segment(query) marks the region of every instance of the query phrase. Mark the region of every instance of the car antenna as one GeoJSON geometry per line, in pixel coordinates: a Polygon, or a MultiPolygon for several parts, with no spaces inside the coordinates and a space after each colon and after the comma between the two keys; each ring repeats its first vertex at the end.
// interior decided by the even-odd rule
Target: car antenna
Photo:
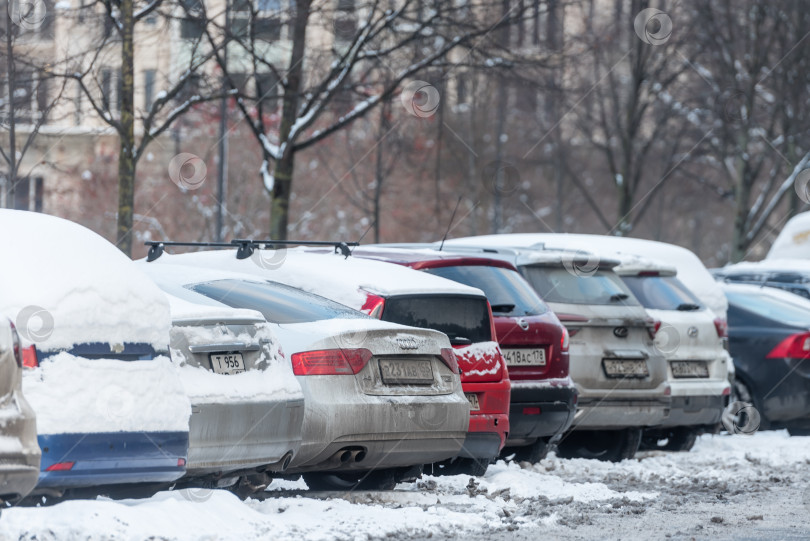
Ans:
{"type": "Polygon", "coordinates": [[[441,242],[439,249],[442,252],[443,246],[450,231],[452,226],[453,221],[459,206],[462,200],[462,196],[459,196],[457,203],[451,216],[450,222],[448,224],[447,230],[446,230],[441,242]]]}
{"type": "MultiPolygon", "coordinates": [[[[375,219],[375,221],[371,223],[364,233],[361,236],[356,243],[358,247],[360,243],[372,228],[376,225],[377,221],[375,219]]],[[[352,255],[352,251],[349,251],[348,254],[342,254],[348,257],[348,255],[352,255]]]]}

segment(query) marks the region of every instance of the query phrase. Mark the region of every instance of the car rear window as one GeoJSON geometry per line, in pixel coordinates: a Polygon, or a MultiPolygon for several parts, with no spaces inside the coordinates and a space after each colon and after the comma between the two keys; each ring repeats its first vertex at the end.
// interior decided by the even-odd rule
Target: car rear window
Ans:
{"type": "Polygon", "coordinates": [[[545,303],[518,272],[506,268],[476,265],[470,266],[455,266],[426,269],[426,272],[480,289],[485,293],[495,314],[512,316],[539,315],[549,310],[545,303]]]}
{"type": "Polygon", "coordinates": [[[575,304],[599,305],[636,306],[640,304],[630,290],[612,270],[600,269],[591,274],[578,274],[563,268],[540,266],[526,266],[521,269],[528,281],[539,295],[547,302],[575,304]]]}
{"type": "Polygon", "coordinates": [[[673,276],[623,276],[622,279],[645,308],[665,310],[683,310],[687,311],[700,310],[703,306],[694,294],[677,278],[673,276]]]}
{"type": "Polygon", "coordinates": [[[810,327],[810,305],[800,297],[796,297],[797,303],[768,294],[767,290],[760,292],[748,292],[742,293],[734,291],[726,291],[727,298],[730,303],[741,309],[784,324],[805,327],[810,327]]]}
{"type": "Polygon", "coordinates": [[[339,318],[366,318],[364,314],[325,298],[274,282],[254,282],[226,279],[188,286],[189,289],[232,307],[256,310],[263,314],[267,321],[280,324],[300,323],[339,318]]]}
{"type": "Polygon", "coordinates": [[[485,299],[476,297],[427,295],[423,296],[397,296],[388,298],[385,303],[381,319],[387,321],[415,327],[438,330],[446,334],[454,345],[483,342],[493,340],[490,323],[489,313],[485,299]]]}

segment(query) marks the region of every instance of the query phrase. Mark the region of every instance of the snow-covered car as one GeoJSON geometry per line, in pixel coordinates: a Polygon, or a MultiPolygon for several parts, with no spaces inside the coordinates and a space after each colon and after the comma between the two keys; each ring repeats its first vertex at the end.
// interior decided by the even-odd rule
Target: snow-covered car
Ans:
{"type": "Polygon", "coordinates": [[[794,216],[787,221],[773,243],[764,261],[773,260],[796,259],[802,260],[806,260],[810,259],[810,212],[803,212],[794,216]]]}
{"type": "Polygon", "coordinates": [[[377,320],[330,300],[281,283],[265,280],[259,276],[212,269],[234,258],[232,250],[162,257],[145,265],[159,267],[164,280],[172,279],[174,284],[228,306],[260,312],[278,337],[305,396],[302,444],[285,473],[301,474],[311,489],[392,488],[396,482],[417,477],[423,465],[457,456],[465,439],[469,417],[469,404],[462,392],[456,360],[447,337],[435,331],[407,327],[377,320]]]}
{"type": "Polygon", "coordinates": [[[728,377],[725,320],[715,317],[677,277],[675,268],[635,256],[618,256],[622,263],[614,269],[652,317],[662,323],[655,336],[655,345],[666,357],[669,364],[668,379],[672,392],[672,403],[669,417],[658,427],[644,430],[641,448],[680,451],[689,451],[700,433],[716,431],[724,408],[728,405],[730,392],[728,377]]]}
{"type": "Polygon", "coordinates": [[[767,259],[759,262],[742,262],[717,269],[713,269],[713,274],[720,282],[749,284],[780,289],[800,296],[810,300],[810,259],[767,259]]]}
{"type": "Polygon", "coordinates": [[[22,350],[19,337],[13,324],[5,318],[0,317],[0,465],[0,506],[5,502],[12,502],[26,496],[36,485],[39,473],[41,454],[37,439],[35,414],[22,393],[22,350]]]}
{"type": "Polygon", "coordinates": [[[188,445],[188,421],[191,410],[176,370],[168,357],[171,321],[166,296],[114,245],[80,225],[59,218],[31,212],[0,210],[0,230],[9,233],[0,236],[0,253],[13,254],[16,264],[0,266],[0,313],[14,321],[22,341],[24,365],[23,392],[37,415],[38,442],[42,452],[40,477],[36,491],[46,490],[51,494],[88,487],[92,494],[111,492],[114,485],[150,484],[155,486],[172,482],[184,474],[188,445]]]}
{"type": "Polygon", "coordinates": [[[180,365],[180,377],[191,403],[187,473],[180,485],[207,485],[232,486],[239,479],[238,491],[248,493],[266,487],[275,473],[286,469],[301,446],[304,399],[302,390],[281,350],[278,338],[260,312],[230,308],[180,286],[169,277],[162,278],[169,268],[161,265],[142,265],[143,270],[168,294],[173,322],[171,334],[171,359],[180,365]]]}
{"type": "Polygon", "coordinates": [[[558,443],[557,455],[617,461],[634,456],[640,444],[642,429],[661,425],[668,417],[672,401],[666,359],[654,345],[655,323],[614,270],[620,261],[577,252],[528,248],[512,248],[466,244],[453,246],[453,250],[485,254],[491,257],[501,257],[513,263],[569,331],[570,374],[578,390],[578,408],[571,431],[558,443]]]}
{"type": "Polygon", "coordinates": [[[352,252],[352,256],[395,263],[436,275],[480,289],[486,294],[492,309],[498,342],[506,362],[511,383],[511,394],[509,418],[510,430],[502,456],[514,456],[515,460],[535,463],[544,458],[548,450],[570,427],[576,411],[576,389],[569,375],[568,333],[556,316],[519,273],[512,264],[504,260],[435,250],[424,247],[408,249],[402,245],[356,247],[352,252]]]}
{"type": "Polygon", "coordinates": [[[734,400],[754,405],[759,418],[747,421],[738,427],[742,433],[750,433],[758,428],[787,429],[793,435],[810,435],[810,300],[777,289],[741,284],[723,284],[729,303],[729,334],[730,350],[736,364],[737,376],[734,382],[734,400]]]}
{"type": "MultiPolygon", "coordinates": [[[[431,466],[430,470],[442,473],[482,474],[504,446],[509,427],[510,380],[496,338],[493,319],[486,297],[479,289],[389,263],[359,259],[337,254],[306,253],[299,250],[257,250],[249,257],[239,260],[235,251],[215,251],[191,253],[173,256],[174,260],[198,267],[217,268],[248,273],[317,294],[385,321],[423,329],[435,329],[447,335],[454,349],[447,351],[448,357],[458,357],[463,390],[470,403],[469,429],[459,456],[450,461],[431,466]]],[[[396,373],[413,371],[406,365],[386,363],[380,360],[379,370],[390,387],[404,384],[425,385],[436,378],[436,370],[431,374],[425,363],[425,371],[401,379],[396,373]]]]}

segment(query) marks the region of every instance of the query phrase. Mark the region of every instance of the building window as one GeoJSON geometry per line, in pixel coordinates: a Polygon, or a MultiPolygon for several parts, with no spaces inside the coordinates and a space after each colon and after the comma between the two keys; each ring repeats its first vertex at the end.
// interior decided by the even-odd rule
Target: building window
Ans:
{"type": "Polygon", "coordinates": [[[181,39],[200,39],[204,33],[205,29],[205,25],[203,17],[203,8],[201,0],[180,0],[185,12],[185,16],[181,22],[181,39]]]}
{"type": "Polygon", "coordinates": [[[152,69],[144,71],[144,108],[147,112],[151,109],[154,99],[154,93],[155,79],[156,71],[152,69]]]}
{"type": "Polygon", "coordinates": [[[257,74],[256,79],[256,92],[258,99],[262,104],[266,112],[274,112],[278,107],[280,102],[279,97],[279,80],[275,73],[270,72],[257,74]]]}
{"type": "Polygon", "coordinates": [[[111,68],[104,68],[101,72],[101,89],[102,95],[101,99],[103,109],[109,111],[120,111],[121,107],[121,75],[120,70],[115,70],[111,68]]]}
{"type": "Polygon", "coordinates": [[[13,209],[20,210],[42,212],[43,208],[44,182],[42,177],[35,177],[32,184],[30,176],[16,179],[15,184],[11,186],[10,195],[13,209]]]}

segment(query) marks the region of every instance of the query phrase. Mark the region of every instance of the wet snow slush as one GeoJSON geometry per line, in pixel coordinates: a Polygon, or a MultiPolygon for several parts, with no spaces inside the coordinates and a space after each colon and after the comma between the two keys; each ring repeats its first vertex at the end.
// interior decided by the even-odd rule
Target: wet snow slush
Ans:
{"type": "Polygon", "coordinates": [[[115,500],[72,500],[48,506],[5,508],[0,521],[0,539],[51,540],[151,539],[172,540],[225,540],[294,539],[298,540],[365,539],[669,539],[810,539],[810,437],[792,437],[782,431],[742,435],[703,435],[690,453],[640,452],[635,459],[616,464],[587,460],[561,460],[552,455],[535,466],[500,463],[493,465],[484,477],[426,477],[414,483],[403,483],[391,492],[308,493],[303,482],[275,481],[261,496],[242,501],[227,490],[183,490],[162,492],[148,499],[115,500]]]}

